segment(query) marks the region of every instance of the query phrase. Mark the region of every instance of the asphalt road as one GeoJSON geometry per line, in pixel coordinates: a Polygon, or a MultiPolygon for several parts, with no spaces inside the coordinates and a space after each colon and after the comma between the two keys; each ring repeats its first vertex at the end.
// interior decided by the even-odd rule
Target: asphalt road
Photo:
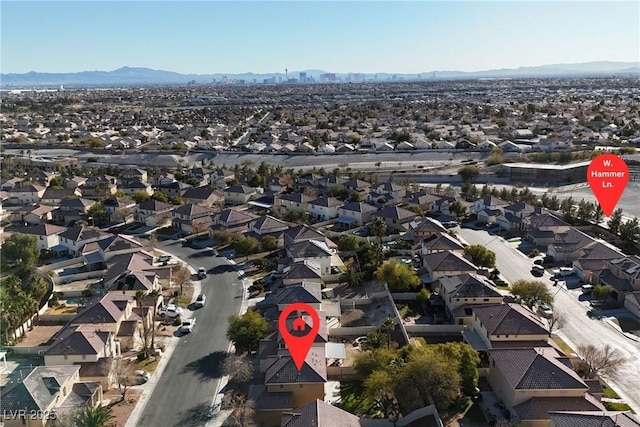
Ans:
{"type": "Polygon", "coordinates": [[[181,246],[178,242],[168,241],[161,244],[160,248],[181,258],[195,268],[204,267],[208,270],[208,277],[201,281],[202,291],[207,297],[205,306],[194,312],[197,322],[192,333],[182,336],[147,404],[138,422],[139,426],[204,426],[210,419],[210,411],[222,374],[219,368],[220,363],[227,354],[229,342],[225,335],[228,317],[239,312],[242,299],[242,286],[234,269],[224,258],[203,255],[203,251],[181,246]]]}
{"type": "Polygon", "coordinates": [[[599,346],[607,343],[622,351],[627,359],[626,363],[618,368],[619,375],[613,379],[607,381],[636,413],[640,413],[640,346],[640,342],[634,341],[626,337],[603,320],[592,319],[587,316],[587,311],[590,310],[589,297],[583,296],[579,288],[572,286],[569,279],[569,289],[562,287],[553,287],[550,274],[546,272],[544,277],[534,277],[531,273],[532,260],[523,255],[517,248],[518,243],[510,243],[501,238],[482,230],[462,229],[455,228],[459,235],[470,244],[480,244],[495,252],[496,256],[497,267],[503,277],[510,283],[520,279],[531,280],[541,280],[548,284],[548,288],[554,295],[554,311],[560,310],[566,317],[565,325],[556,333],[575,350],[579,345],[593,344],[599,346]]]}

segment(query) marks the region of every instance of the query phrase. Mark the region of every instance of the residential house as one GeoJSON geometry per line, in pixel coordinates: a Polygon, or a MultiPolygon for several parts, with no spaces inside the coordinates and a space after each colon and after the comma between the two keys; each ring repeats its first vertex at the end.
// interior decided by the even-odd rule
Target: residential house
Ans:
{"type": "Polygon", "coordinates": [[[57,250],[60,242],[59,237],[61,233],[67,230],[65,227],[60,227],[52,224],[42,223],[40,224],[26,227],[15,230],[15,232],[34,236],[36,237],[38,246],[41,251],[57,250]]]}
{"type": "Polygon", "coordinates": [[[109,214],[111,221],[116,223],[123,222],[127,222],[134,219],[134,209],[136,205],[136,202],[130,199],[115,197],[110,197],[101,202],[103,207],[109,214]]]}
{"type": "Polygon", "coordinates": [[[336,255],[334,250],[330,249],[324,241],[314,240],[305,240],[290,245],[286,247],[287,256],[294,262],[298,262],[307,261],[312,262],[317,265],[321,273],[322,277],[332,274],[331,269],[332,266],[338,267],[342,265],[342,263],[338,256],[336,255]]]}
{"type": "Polygon", "coordinates": [[[549,412],[550,420],[549,427],[640,427],[640,419],[631,412],[609,411],[595,412],[565,411],[561,409],[556,412],[549,412]]]}
{"type": "MultiPolygon", "coordinates": [[[[508,202],[493,196],[487,195],[475,201],[471,209],[471,212],[476,215],[480,215],[484,211],[498,211],[502,212],[501,208],[508,205],[508,202]]],[[[479,221],[483,220],[479,217],[477,217],[479,221]]]]}
{"type": "Polygon", "coordinates": [[[10,217],[11,221],[25,224],[34,225],[45,223],[53,219],[53,212],[57,207],[42,205],[37,203],[21,207],[12,212],[10,217]]]}
{"type": "Polygon", "coordinates": [[[549,332],[543,321],[535,314],[527,308],[519,304],[509,303],[510,304],[482,305],[472,307],[473,313],[472,330],[480,337],[482,344],[476,350],[482,350],[489,348],[548,346],[549,332]]]}
{"type": "Polygon", "coordinates": [[[76,198],[74,199],[65,199],[60,202],[57,209],[52,212],[54,221],[60,222],[64,224],[68,224],[79,220],[84,219],[89,209],[97,203],[96,201],[84,198],[76,198]]]}
{"type": "Polygon", "coordinates": [[[357,179],[352,179],[343,183],[344,188],[350,192],[355,192],[359,193],[363,197],[365,197],[369,190],[372,185],[368,182],[357,179]]]}
{"type": "MultiPolygon", "coordinates": [[[[640,256],[635,255],[631,256],[624,256],[619,258],[606,261],[606,268],[599,273],[596,283],[599,284],[609,285],[613,288],[611,296],[621,303],[625,302],[625,294],[640,291],[640,256]]],[[[635,298],[629,302],[633,303],[635,298]]]]}
{"type": "Polygon", "coordinates": [[[530,220],[530,227],[526,238],[536,246],[546,248],[554,242],[556,234],[567,232],[571,227],[568,223],[550,213],[547,213],[539,215],[534,215],[530,220]]]}
{"type": "Polygon", "coordinates": [[[116,357],[120,355],[120,343],[116,340],[115,332],[104,326],[99,324],[81,324],[79,325],[67,326],[54,336],[52,345],[45,351],[44,356],[45,365],[48,366],[76,364],[86,362],[97,362],[99,359],[107,357],[116,357]]]}
{"type": "Polygon", "coordinates": [[[275,207],[279,213],[283,213],[287,211],[295,210],[304,212],[308,211],[308,203],[314,199],[314,198],[303,193],[297,192],[287,194],[275,194],[275,207]]]}
{"type": "Polygon", "coordinates": [[[168,183],[157,186],[155,190],[164,194],[169,197],[179,197],[181,198],[188,188],[192,188],[192,186],[186,183],[176,181],[168,183]]]}
{"type": "Polygon", "coordinates": [[[573,267],[578,277],[588,283],[596,283],[598,277],[602,271],[608,268],[607,261],[623,258],[625,255],[616,248],[610,245],[598,241],[596,244],[586,249],[584,256],[573,262],[573,267]]]}
{"type": "Polygon", "coordinates": [[[423,217],[409,223],[409,234],[414,242],[421,242],[427,240],[427,241],[446,233],[446,230],[441,223],[428,217],[423,217]]]}
{"type": "Polygon", "coordinates": [[[86,177],[78,176],[74,176],[70,178],[65,178],[64,183],[65,188],[69,189],[73,189],[80,188],[84,186],[87,180],[87,178],[86,177]]]}
{"type": "Polygon", "coordinates": [[[12,205],[23,205],[39,203],[42,196],[44,195],[46,188],[37,184],[31,184],[24,186],[17,186],[8,190],[7,189],[8,197],[7,204],[12,205]]]}
{"type": "Polygon", "coordinates": [[[454,252],[435,252],[423,256],[423,265],[429,274],[431,281],[437,280],[447,276],[456,276],[460,274],[469,274],[478,272],[478,268],[462,256],[454,252]]]}
{"type": "Polygon", "coordinates": [[[126,195],[131,196],[138,193],[142,193],[146,194],[150,196],[154,194],[154,190],[151,184],[146,182],[140,181],[128,181],[119,185],[118,186],[118,190],[126,195]]]}
{"type": "Polygon", "coordinates": [[[195,187],[189,188],[182,194],[182,198],[185,204],[194,204],[203,206],[207,207],[211,207],[217,202],[221,200],[217,192],[207,185],[203,187],[195,187]]]}
{"type": "Polygon", "coordinates": [[[270,235],[276,238],[278,247],[282,247],[284,244],[284,232],[289,229],[289,224],[283,221],[269,215],[264,215],[250,222],[249,221],[247,235],[260,240],[266,235],[270,235]]]}
{"type": "Polygon", "coordinates": [[[503,303],[504,297],[495,286],[495,284],[485,277],[474,273],[467,273],[455,276],[444,277],[439,280],[439,293],[442,297],[445,304],[445,310],[447,315],[455,324],[473,326],[473,308],[478,305],[494,305],[503,303]]]}
{"type": "Polygon", "coordinates": [[[251,198],[257,194],[255,189],[251,187],[243,185],[234,185],[227,188],[223,191],[225,205],[240,205],[248,203],[251,198]]]}
{"type": "Polygon", "coordinates": [[[136,221],[143,223],[147,226],[152,227],[162,227],[171,224],[172,217],[171,213],[175,206],[166,203],[151,199],[141,203],[134,208],[134,216],[136,221]]]}
{"type": "Polygon", "coordinates": [[[551,256],[557,262],[571,263],[577,260],[586,254],[587,249],[595,245],[597,241],[584,233],[572,227],[565,232],[555,234],[553,242],[548,245],[547,251],[547,255],[551,256]]]}
{"type": "Polygon", "coordinates": [[[81,256],[85,245],[113,235],[110,233],[104,232],[94,227],[80,226],[74,226],[59,234],[59,243],[66,248],[71,255],[76,256],[81,256]]]}
{"type": "Polygon", "coordinates": [[[343,427],[361,427],[360,418],[344,410],[330,404],[326,403],[322,400],[316,399],[289,412],[287,411],[282,412],[280,427],[297,427],[320,426],[343,427]]]}
{"type": "Polygon", "coordinates": [[[456,239],[447,233],[441,233],[434,235],[430,238],[423,239],[421,242],[421,254],[424,255],[441,252],[456,252],[460,255],[462,255],[464,251],[464,246],[456,239]]]}
{"type": "Polygon", "coordinates": [[[339,217],[338,216],[338,208],[343,206],[343,202],[333,197],[321,197],[308,202],[309,215],[311,218],[316,219],[320,221],[325,221],[339,217]]]}
{"type": "Polygon", "coordinates": [[[135,181],[147,183],[148,179],[148,175],[146,170],[138,168],[127,168],[120,173],[120,178],[125,181],[131,181],[129,182],[135,181]]]}
{"type": "Polygon", "coordinates": [[[247,231],[247,226],[249,222],[255,219],[255,217],[245,211],[228,208],[223,210],[218,214],[213,217],[211,230],[214,232],[219,228],[223,228],[232,231],[244,232],[247,231]]]}
{"type": "Polygon", "coordinates": [[[396,233],[405,232],[410,229],[409,223],[416,220],[419,216],[419,215],[412,211],[396,206],[387,206],[372,214],[372,217],[379,217],[383,218],[387,227],[387,231],[390,233],[396,233]]]}
{"type": "Polygon", "coordinates": [[[195,204],[187,204],[177,208],[172,211],[172,227],[187,233],[200,233],[209,229],[210,225],[212,224],[212,216],[215,212],[214,210],[208,207],[195,204]]]}
{"type": "Polygon", "coordinates": [[[489,351],[489,374],[487,378],[494,391],[510,413],[511,417],[519,420],[523,427],[545,427],[549,425],[550,416],[548,412],[567,411],[587,412],[596,411],[601,415],[604,408],[595,398],[587,393],[589,387],[571,368],[567,357],[561,355],[552,347],[536,347],[534,348],[513,348],[493,349],[489,351]]]}
{"type": "Polygon", "coordinates": [[[306,224],[302,224],[290,228],[285,231],[284,242],[285,246],[287,247],[295,243],[311,240],[315,240],[323,242],[332,250],[336,250],[337,246],[334,242],[329,239],[321,232],[306,224]]]}
{"type": "Polygon", "coordinates": [[[400,203],[405,196],[407,192],[404,186],[391,182],[385,182],[371,187],[368,195],[367,196],[367,201],[383,204],[393,204],[400,203]],[[380,198],[384,199],[384,202],[380,203],[380,198]]]}
{"type": "Polygon", "coordinates": [[[358,202],[348,201],[338,208],[338,214],[337,223],[342,225],[343,228],[359,227],[364,225],[371,221],[372,215],[378,210],[376,207],[364,202],[358,202]]]}
{"type": "Polygon", "coordinates": [[[80,197],[82,195],[81,191],[77,188],[73,189],[55,188],[48,187],[40,198],[40,203],[47,205],[56,206],[60,204],[63,199],[72,199],[80,197]]]}
{"type": "Polygon", "coordinates": [[[20,381],[12,382],[2,387],[0,391],[2,398],[0,402],[0,419],[4,427],[43,427],[54,418],[60,418],[88,406],[92,407],[100,405],[103,399],[100,383],[90,382],[81,382],[80,377],[80,366],[63,365],[65,366],[37,366],[20,381]]]}
{"type": "Polygon", "coordinates": [[[502,214],[496,218],[496,222],[500,228],[508,231],[525,232],[529,227],[530,218],[535,214],[541,214],[543,209],[523,202],[521,202],[502,207],[502,214]]]}

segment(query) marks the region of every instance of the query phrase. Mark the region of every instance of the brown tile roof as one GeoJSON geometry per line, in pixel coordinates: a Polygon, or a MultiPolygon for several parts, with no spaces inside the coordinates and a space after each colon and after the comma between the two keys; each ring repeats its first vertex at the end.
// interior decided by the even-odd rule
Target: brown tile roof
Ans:
{"type": "Polygon", "coordinates": [[[265,385],[249,385],[248,400],[251,400],[255,402],[254,410],[259,411],[276,411],[280,412],[294,409],[293,408],[293,392],[268,392],[265,385]]]}
{"type": "Polygon", "coordinates": [[[510,303],[512,304],[504,304],[483,306],[474,308],[474,312],[490,335],[548,335],[548,331],[543,322],[534,314],[529,310],[519,304],[510,303]]]}
{"type": "Polygon", "coordinates": [[[470,262],[454,252],[440,252],[436,253],[428,254],[424,256],[424,263],[430,271],[453,271],[466,272],[470,271],[474,272],[478,269],[470,262]]]}
{"type": "Polygon", "coordinates": [[[265,375],[265,384],[281,384],[304,383],[323,383],[327,381],[326,361],[324,348],[311,348],[300,371],[298,371],[294,362],[290,356],[282,356],[274,357],[272,363],[267,369],[265,375]]]}
{"type": "Polygon", "coordinates": [[[503,374],[513,390],[550,390],[555,389],[560,390],[564,389],[581,390],[587,391],[588,387],[580,377],[574,371],[559,360],[557,351],[549,346],[542,348],[495,349],[489,350],[490,356],[498,370],[503,374]]]}
{"type": "Polygon", "coordinates": [[[600,415],[605,408],[594,398],[588,394],[584,397],[534,397],[518,405],[513,408],[520,420],[549,420],[550,416],[549,412],[566,411],[598,411],[600,415]]]}
{"type": "Polygon", "coordinates": [[[567,411],[561,410],[558,412],[550,412],[549,416],[555,427],[640,427],[640,419],[630,412],[604,411],[590,412],[582,411],[567,411]]]}
{"type": "Polygon", "coordinates": [[[322,427],[361,427],[360,420],[358,417],[342,409],[333,406],[318,399],[303,405],[291,412],[286,412],[282,414],[281,423],[281,427],[309,427],[313,426],[322,427]]]}
{"type": "Polygon", "coordinates": [[[66,328],[62,332],[58,338],[56,343],[46,351],[45,355],[95,355],[100,354],[108,340],[111,333],[100,329],[100,325],[97,328],[93,325],[79,325],[74,327],[66,328]]]}
{"type": "Polygon", "coordinates": [[[499,297],[503,296],[500,293],[491,281],[483,276],[465,273],[460,275],[447,277],[440,279],[440,284],[444,292],[448,293],[453,298],[478,298],[499,297]]]}
{"type": "Polygon", "coordinates": [[[321,303],[321,284],[317,282],[310,282],[305,281],[294,285],[289,285],[277,293],[274,297],[277,304],[290,304],[298,302],[309,303],[321,303]]]}
{"type": "Polygon", "coordinates": [[[88,306],[78,313],[79,314],[70,321],[71,325],[88,324],[116,323],[124,317],[124,310],[129,301],[133,300],[133,296],[112,293],[108,293],[99,300],[88,306]]]}
{"type": "Polygon", "coordinates": [[[439,233],[436,237],[429,240],[424,241],[423,245],[427,250],[436,251],[448,251],[463,250],[464,246],[454,238],[449,235],[445,233],[439,233]]]}

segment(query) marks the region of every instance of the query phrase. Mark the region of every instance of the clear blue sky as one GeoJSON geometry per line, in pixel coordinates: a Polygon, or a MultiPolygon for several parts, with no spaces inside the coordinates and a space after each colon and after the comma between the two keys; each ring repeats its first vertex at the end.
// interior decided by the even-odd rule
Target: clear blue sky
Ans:
{"type": "Polygon", "coordinates": [[[205,1],[187,2],[113,1],[105,2],[83,1],[4,1],[0,3],[1,23],[1,72],[70,72],[90,70],[112,70],[127,65],[187,73],[277,72],[316,69],[337,72],[383,72],[414,73],[442,70],[468,71],[562,63],[574,63],[600,60],[640,61],[640,2],[582,1],[516,1],[413,1],[343,2],[331,1],[225,2],[205,1]]]}

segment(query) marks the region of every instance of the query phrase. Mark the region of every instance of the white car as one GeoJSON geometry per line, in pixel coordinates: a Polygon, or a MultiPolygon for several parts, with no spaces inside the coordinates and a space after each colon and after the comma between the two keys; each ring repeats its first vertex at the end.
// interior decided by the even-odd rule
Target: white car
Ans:
{"type": "Polygon", "coordinates": [[[196,318],[191,318],[193,319],[188,319],[184,321],[183,322],[179,329],[180,333],[188,333],[192,332],[196,322],[196,318]]]}
{"type": "Polygon", "coordinates": [[[143,370],[137,370],[133,373],[135,373],[135,375],[145,382],[147,382],[150,378],[150,373],[143,370]]]}
{"type": "Polygon", "coordinates": [[[538,306],[537,311],[540,316],[548,319],[552,317],[553,316],[553,312],[551,308],[547,305],[542,305],[538,306]]]}
{"type": "Polygon", "coordinates": [[[203,279],[207,277],[207,273],[205,268],[203,267],[199,267],[198,269],[197,276],[199,279],[203,279]]]}
{"type": "Polygon", "coordinates": [[[203,294],[199,294],[194,304],[196,308],[197,307],[200,308],[204,306],[206,301],[206,296],[203,294]]]}
{"type": "Polygon", "coordinates": [[[172,258],[172,256],[170,255],[163,255],[157,258],[157,262],[162,263],[168,263],[172,258]]]}
{"type": "Polygon", "coordinates": [[[158,315],[161,317],[167,317],[174,318],[182,315],[183,313],[182,308],[173,304],[169,304],[169,305],[161,307],[158,311],[158,315]]]}

